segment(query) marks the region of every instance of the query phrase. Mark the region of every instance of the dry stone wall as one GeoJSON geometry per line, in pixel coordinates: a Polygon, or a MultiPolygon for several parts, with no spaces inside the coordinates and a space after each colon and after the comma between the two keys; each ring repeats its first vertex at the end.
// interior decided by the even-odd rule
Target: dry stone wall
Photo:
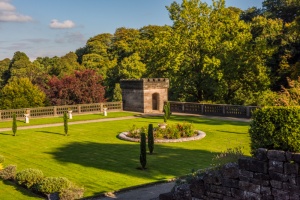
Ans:
{"type": "Polygon", "coordinates": [[[229,163],[225,165],[219,170],[210,170],[197,176],[190,184],[183,184],[175,187],[173,193],[161,194],[160,196],[160,200],[172,199],[173,200],[208,200],[212,199],[235,200],[241,199],[262,200],[300,200],[300,175],[299,171],[300,157],[300,153],[294,153],[277,150],[258,149],[256,153],[255,157],[247,157],[239,159],[237,163],[229,163]]]}

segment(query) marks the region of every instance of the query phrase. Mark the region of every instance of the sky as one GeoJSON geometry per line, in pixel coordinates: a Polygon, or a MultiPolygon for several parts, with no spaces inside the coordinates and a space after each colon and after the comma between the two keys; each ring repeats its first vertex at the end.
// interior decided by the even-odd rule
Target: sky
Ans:
{"type": "MultiPolygon", "coordinates": [[[[84,47],[88,39],[102,33],[114,33],[116,29],[122,27],[138,29],[148,25],[172,25],[166,6],[169,6],[174,0],[0,0],[0,60],[7,58],[12,59],[15,52],[19,51],[24,52],[32,61],[38,57],[46,57],[63,56],[71,51],[74,52],[79,48],[84,47]]],[[[244,10],[250,7],[261,7],[263,0],[226,0],[226,7],[232,6],[240,8],[244,10]]],[[[211,5],[212,0],[201,0],[211,5]]],[[[179,3],[181,3],[181,0],[175,0],[179,3]]]]}

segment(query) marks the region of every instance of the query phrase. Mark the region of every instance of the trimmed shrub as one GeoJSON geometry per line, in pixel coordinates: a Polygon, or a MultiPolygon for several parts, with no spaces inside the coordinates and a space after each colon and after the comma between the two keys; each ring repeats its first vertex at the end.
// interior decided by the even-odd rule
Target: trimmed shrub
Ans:
{"type": "Polygon", "coordinates": [[[66,189],[70,187],[71,186],[71,182],[66,178],[62,177],[46,177],[39,183],[37,187],[38,191],[43,193],[45,194],[49,194],[57,192],[61,192],[66,189]]]}
{"type": "Polygon", "coordinates": [[[153,128],[153,124],[149,124],[148,129],[148,147],[150,154],[152,154],[154,149],[154,139],[153,128]]]}
{"type": "Polygon", "coordinates": [[[9,165],[2,170],[0,170],[0,178],[4,180],[13,180],[15,178],[16,172],[16,166],[14,165],[9,165]]]}
{"type": "Polygon", "coordinates": [[[27,188],[31,188],[34,185],[42,181],[44,176],[42,171],[37,169],[33,169],[29,168],[21,171],[16,174],[16,180],[18,184],[26,186],[27,188]]]}
{"type": "Polygon", "coordinates": [[[59,195],[60,200],[71,200],[78,199],[82,198],[84,193],[84,189],[74,185],[70,185],[72,186],[67,189],[63,190],[59,195]]]}
{"type": "Polygon", "coordinates": [[[164,105],[163,109],[164,115],[164,122],[166,123],[169,118],[170,118],[171,114],[170,102],[168,102],[164,105]]]}
{"type": "Polygon", "coordinates": [[[256,149],[260,148],[273,149],[295,152],[300,152],[300,107],[263,107],[265,108],[255,110],[253,113],[249,131],[251,140],[251,153],[254,154],[256,149]]]}
{"type": "Polygon", "coordinates": [[[63,116],[64,126],[64,132],[67,137],[68,134],[68,117],[66,111],[63,116]]]}
{"type": "Polygon", "coordinates": [[[145,168],[147,162],[146,157],[146,136],[144,130],[141,134],[140,149],[140,163],[142,167],[142,169],[146,169],[145,168]]]}
{"type": "Polygon", "coordinates": [[[12,128],[13,136],[15,136],[17,131],[17,126],[16,115],[17,114],[13,113],[13,117],[12,128]]]}

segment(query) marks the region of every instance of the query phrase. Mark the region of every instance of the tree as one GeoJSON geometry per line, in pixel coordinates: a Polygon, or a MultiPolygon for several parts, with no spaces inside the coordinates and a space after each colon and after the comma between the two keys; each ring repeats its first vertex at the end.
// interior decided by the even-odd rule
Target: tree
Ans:
{"type": "Polygon", "coordinates": [[[20,108],[37,107],[44,106],[45,97],[45,93],[44,92],[40,90],[38,86],[32,84],[28,78],[12,78],[9,82],[0,92],[0,105],[1,109],[15,109],[20,108]]]}
{"type": "Polygon", "coordinates": [[[142,169],[145,169],[147,161],[146,156],[146,136],[144,130],[141,132],[140,151],[140,163],[142,167],[142,169]]]}
{"type": "Polygon", "coordinates": [[[66,111],[63,116],[64,126],[64,131],[66,137],[68,134],[68,117],[66,111]]]}
{"type": "Polygon", "coordinates": [[[152,154],[154,149],[154,139],[153,128],[153,124],[149,124],[148,129],[148,147],[150,154],[152,154]]]}
{"type": "Polygon", "coordinates": [[[9,78],[9,66],[11,61],[9,61],[11,60],[7,58],[5,59],[0,61],[0,89],[4,87],[4,86],[7,82],[9,78]]]}
{"type": "MultiPolygon", "coordinates": [[[[259,53],[259,49],[253,51],[253,49],[260,46],[253,46],[252,36],[250,30],[250,25],[241,20],[239,12],[231,8],[226,8],[224,0],[213,1],[213,5],[209,6],[199,0],[183,0],[182,5],[174,1],[168,8],[170,17],[173,22],[172,30],[166,36],[164,48],[162,50],[164,55],[162,67],[160,70],[171,78],[170,86],[171,98],[184,101],[210,101],[224,103],[244,103],[247,99],[249,95],[253,96],[266,89],[269,85],[265,60],[259,53]]],[[[251,105],[251,101],[246,103],[251,105]]],[[[251,98],[252,101],[256,98],[251,98]]]]}
{"type": "Polygon", "coordinates": [[[49,98],[52,105],[66,105],[86,103],[96,103],[105,101],[104,95],[105,95],[104,87],[102,85],[103,81],[101,76],[94,71],[88,69],[83,71],[75,71],[73,74],[64,76],[60,79],[54,76],[49,80],[46,88],[45,89],[48,98],[49,98]]]}
{"type": "Polygon", "coordinates": [[[274,19],[276,18],[281,19],[285,22],[292,22],[300,13],[300,1],[298,0],[264,0],[262,4],[267,16],[274,19]]]}
{"type": "Polygon", "coordinates": [[[119,83],[116,83],[115,86],[113,94],[113,99],[112,100],[113,102],[122,101],[122,93],[121,88],[119,83]]]}
{"type": "Polygon", "coordinates": [[[13,117],[12,128],[13,136],[16,136],[17,128],[16,115],[17,114],[13,113],[13,117]]]}

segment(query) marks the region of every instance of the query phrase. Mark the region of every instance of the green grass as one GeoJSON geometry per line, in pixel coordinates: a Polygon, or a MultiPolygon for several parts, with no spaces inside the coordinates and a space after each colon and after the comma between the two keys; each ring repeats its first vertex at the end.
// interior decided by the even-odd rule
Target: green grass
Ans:
{"type": "Polygon", "coordinates": [[[42,170],[46,176],[60,176],[65,177],[85,188],[85,196],[92,196],[111,191],[115,191],[136,186],[170,179],[190,173],[192,169],[199,169],[208,167],[213,156],[229,147],[244,146],[244,151],[248,156],[250,151],[249,145],[250,141],[248,133],[249,124],[244,122],[234,122],[205,118],[186,116],[172,116],[168,123],[171,124],[185,121],[193,123],[195,128],[206,132],[207,136],[203,140],[179,143],[155,144],[153,155],[147,155],[147,170],[140,170],[139,155],[140,148],[138,143],[119,140],[117,136],[120,132],[128,130],[134,124],[138,126],[146,126],[151,122],[155,126],[163,121],[162,117],[141,118],[129,120],[113,121],[75,125],[69,125],[69,132],[70,136],[64,136],[63,127],[56,127],[26,130],[19,130],[15,137],[9,132],[0,132],[0,154],[5,156],[6,159],[4,164],[17,164],[18,171],[27,168],[37,168],[42,170]]]}
{"type": "MultiPolygon", "coordinates": [[[[101,113],[95,114],[88,114],[83,115],[79,114],[73,114],[73,119],[70,119],[69,122],[81,121],[90,120],[100,119],[109,118],[124,117],[128,116],[132,116],[137,115],[137,113],[125,112],[109,112],[107,116],[105,116],[101,113]]],[[[24,120],[17,120],[17,125],[18,127],[27,126],[38,125],[45,124],[62,123],[63,121],[63,116],[58,116],[60,117],[44,118],[30,118],[30,123],[25,123],[25,117],[24,120]]],[[[0,128],[8,128],[12,127],[12,120],[8,121],[4,121],[0,122],[0,128]]]]}

